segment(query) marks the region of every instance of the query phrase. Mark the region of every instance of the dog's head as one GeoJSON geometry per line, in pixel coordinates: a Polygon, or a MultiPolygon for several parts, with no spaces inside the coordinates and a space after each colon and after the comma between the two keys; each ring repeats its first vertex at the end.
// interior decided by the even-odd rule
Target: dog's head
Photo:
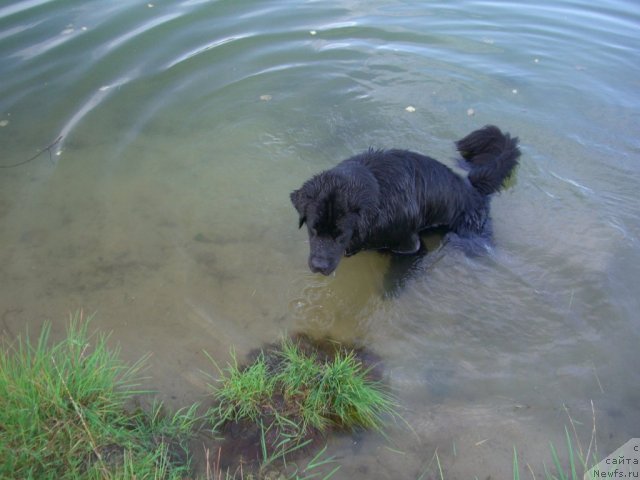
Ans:
{"type": "Polygon", "coordinates": [[[312,272],[327,275],[331,274],[337,267],[342,257],[351,243],[358,240],[358,232],[363,219],[363,211],[368,205],[362,203],[362,196],[349,180],[324,172],[310,179],[299,189],[292,192],[290,198],[299,215],[299,228],[307,224],[310,248],[308,264],[312,272]]]}

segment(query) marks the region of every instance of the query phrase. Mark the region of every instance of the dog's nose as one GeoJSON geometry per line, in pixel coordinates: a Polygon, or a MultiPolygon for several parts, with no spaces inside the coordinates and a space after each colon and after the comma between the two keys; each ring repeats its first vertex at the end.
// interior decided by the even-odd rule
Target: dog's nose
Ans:
{"type": "Polygon", "coordinates": [[[309,259],[309,264],[310,270],[314,273],[321,273],[324,275],[329,275],[332,271],[330,263],[327,259],[317,257],[313,257],[309,259]]]}

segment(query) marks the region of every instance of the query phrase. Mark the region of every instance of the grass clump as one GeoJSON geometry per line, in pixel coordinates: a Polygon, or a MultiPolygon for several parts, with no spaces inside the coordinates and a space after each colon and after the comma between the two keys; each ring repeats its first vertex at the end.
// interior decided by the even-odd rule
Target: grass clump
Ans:
{"type": "Polygon", "coordinates": [[[318,383],[311,389],[306,406],[319,413],[334,424],[342,427],[351,428],[360,426],[369,429],[380,430],[383,424],[383,414],[392,412],[393,403],[388,395],[380,389],[379,384],[371,382],[366,375],[366,371],[353,352],[338,352],[332,362],[326,363],[321,370],[318,383]]]}
{"type": "Polygon", "coordinates": [[[260,445],[257,458],[250,458],[254,453],[244,452],[244,461],[259,461],[264,464],[286,456],[311,443],[329,428],[346,429],[362,428],[381,430],[386,416],[395,414],[395,402],[355,352],[335,347],[331,353],[316,349],[307,338],[295,340],[286,339],[270,350],[260,352],[251,364],[241,368],[232,352],[233,361],[221,370],[217,385],[213,387],[216,405],[209,413],[215,429],[228,433],[241,432],[236,436],[252,439],[246,442],[260,445]]]}
{"type": "Polygon", "coordinates": [[[222,419],[235,418],[245,418],[255,422],[259,420],[262,412],[262,407],[266,400],[272,396],[274,388],[274,380],[269,376],[267,367],[263,355],[259,356],[253,364],[241,371],[238,366],[235,355],[232,355],[234,363],[227,368],[227,376],[222,386],[217,392],[217,399],[219,403],[218,417],[222,419]]]}
{"type": "Polygon", "coordinates": [[[107,336],[88,334],[89,319],[83,321],[81,314],[71,318],[65,339],[50,346],[50,324],[45,324],[37,341],[33,343],[20,337],[15,342],[0,349],[0,478],[75,479],[134,478],[179,479],[186,475],[186,455],[180,445],[195,421],[195,406],[171,416],[165,415],[160,404],[154,404],[149,413],[141,410],[128,411],[126,406],[134,396],[144,392],[137,389],[136,379],[145,359],[129,367],[118,360],[119,350],[107,348],[107,336]]]}

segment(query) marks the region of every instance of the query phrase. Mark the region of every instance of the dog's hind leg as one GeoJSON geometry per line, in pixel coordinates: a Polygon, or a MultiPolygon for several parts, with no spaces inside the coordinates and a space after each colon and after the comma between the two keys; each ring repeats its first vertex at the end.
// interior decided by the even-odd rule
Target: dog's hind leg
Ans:
{"type": "Polygon", "coordinates": [[[417,233],[414,233],[404,239],[399,243],[390,248],[393,253],[404,255],[408,255],[418,253],[422,247],[420,237],[417,233]]]}

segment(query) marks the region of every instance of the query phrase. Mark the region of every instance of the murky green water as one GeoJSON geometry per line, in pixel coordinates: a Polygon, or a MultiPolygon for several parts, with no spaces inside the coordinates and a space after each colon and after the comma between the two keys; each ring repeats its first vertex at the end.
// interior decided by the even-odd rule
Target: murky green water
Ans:
{"type": "Polygon", "coordinates": [[[223,364],[233,344],[240,355],[291,330],[364,344],[383,356],[387,380],[403,406],[406,423],[391,427],[388,440],[372,434],[332,439],[328,446],[343,466],[337,478],[418,479],[436,451],[449,478],[510,478],[513,446],[537,473],[551,460],[547,442],[563,443],[568,408],[586,444],[592,428],[591,400],[595,407],[599,447],[605,455],[640,432],[639,302],[640,257],[638,191],[640,187],[640,7],[632,0],[595,3],[583,0],[545,1],[533,4],[483,1],[152,1],[63,1],[31,0],[0,5],[0,165],[22,163],[62,136],[47,152],[18,167],[0,169],[0,329],[9,339],[50,319],[61,336],[70,311],[97,312],[95,326],[112,332],[128,360],[151,352],[149,384],[175,407],[206,397],[207,389],[201,370],[212,370],[203,350],[223,364]],[[287,195],[310,175],[370,146],[412,148],[454,165],[452,141],[489,122],[520,136],[524,155],[513,186],[493,200],[496,250],[484,259],[434,253],[426,270],[392,298],[383,294],[388,258],[368,252],[342,261],[335,277],[323,278],[306,271],[307,242],[287,195]]]}

